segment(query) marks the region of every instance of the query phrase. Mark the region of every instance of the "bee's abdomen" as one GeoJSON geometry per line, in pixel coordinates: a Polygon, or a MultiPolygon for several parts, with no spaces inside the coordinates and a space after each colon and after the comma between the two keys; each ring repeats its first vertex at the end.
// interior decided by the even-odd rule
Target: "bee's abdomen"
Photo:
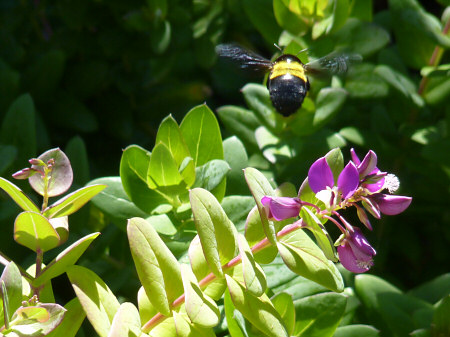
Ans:
{"type": "Polygon", "coordinates": [[[307,79],[306,80],[288,73],[271,79],[267,82],[271,100],[276,110],[284,116],[288,116],[292,114],[301,107],[301,106],[309,88],[309,84],[307,79]]]}

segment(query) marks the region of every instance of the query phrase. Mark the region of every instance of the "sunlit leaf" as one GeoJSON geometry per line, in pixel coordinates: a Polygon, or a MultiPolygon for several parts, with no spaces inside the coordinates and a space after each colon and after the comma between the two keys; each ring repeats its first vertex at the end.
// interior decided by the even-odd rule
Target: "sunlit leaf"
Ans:
{"type": "Polygon", "coordinates": [[[40,212],[40,209],[36,206],[32,200],[28,198],[20,188],[15,185],[4,178],[0,177],[0,187],[25,211],[40,212]]]}

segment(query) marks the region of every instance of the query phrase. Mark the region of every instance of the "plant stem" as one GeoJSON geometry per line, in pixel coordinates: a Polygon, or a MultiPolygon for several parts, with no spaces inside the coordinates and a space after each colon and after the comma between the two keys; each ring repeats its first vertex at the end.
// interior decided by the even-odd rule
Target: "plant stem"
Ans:
{"type": "MultiPolygon", "coordinates": [[[[169,317],[157,312],[142,328],[142,332],[147,333],[155,326],[164,320],[169,317]]],[[[286,235],[294,231],[303,227],[303,220],[301,219],[292,224],[285,227],[277,233],[277,238],[281,238],[286,235]]],[[[254,254],[272,245],[267,238],[265,238],[253,246],[251,248],[252,253],[254,254]]],[[[229,270],[236,266],[242,262],[241,255],[239,254],[221,267],[223,271],[229,270]]],[[[212,282],[217,279],[217,276],[212,273],[210,273],[201,280],[199,282],[199,287],[203,289],[212,282]]],[[[171,308],[175,308],[181,305],[185,302],[185,295],[184,293],[172,302],[171,308]]]]}

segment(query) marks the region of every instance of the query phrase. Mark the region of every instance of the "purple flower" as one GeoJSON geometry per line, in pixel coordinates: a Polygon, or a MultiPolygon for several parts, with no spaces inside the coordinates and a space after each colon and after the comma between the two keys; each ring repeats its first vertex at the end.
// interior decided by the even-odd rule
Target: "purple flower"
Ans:
{"type": "Polygon", "coordinates": [[[276,197],[264,196],[261,201],[266,210],[268,218],[272,218],[278,221],[284,220],[289,218],[298,216],[302,205],[301,201],[297,198],[281,197],[276,197]]]}
{"type": "Polygon", "coordinates": [[[362,273],[368,271],[373,264],[373,257],[377,253],[374,249],[363,235],[359,228],[353,227],[351,231],[346,231],[345,237],[337,248],[340,262],[348,270],[355,273],[362,273]]]}
{"type": "Polygon", "coordinates": [[[409,197],[377,193],[367,197],[372,201],[372,204],[375,204],[378,208],[380,212],[386,215],[396,215],[402,212],[408,208],[413,198],[409,197]]]}
{"type": "Polygon", "coordinates": [[[353,148],[350,150],[352,159],[356,166],[359,174],[359,178],[362,182],[362,186],[369,190],[371,192],[378,192],[383,188],[385,181],[384,177],[386,173],[381,171],[376,167],[377,163],[377,157],[374,151],[371,150],[367,153],[362,162],[361,162],[353,148]]]}
{"type": "MultiPolygon", "coordinates": [[[[328,164],[325,157],[321,157],[312,164],[308,173],[308,182],[313,192],[317,194],[319,192],[325,190],[334,189],[334,178],[331,169],[328,164]]],[[[358,187],[359,183],[359,174],[357,169],[353,162],[349,162],[338,176],[337,189],[342,195],[342,199],[347,199],[352,196],[358,187]]]]}

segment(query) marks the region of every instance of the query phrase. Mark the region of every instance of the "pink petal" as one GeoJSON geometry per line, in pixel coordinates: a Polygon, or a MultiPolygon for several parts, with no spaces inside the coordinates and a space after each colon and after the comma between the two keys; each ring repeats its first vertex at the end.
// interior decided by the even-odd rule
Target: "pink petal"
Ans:
{"type": "Polygon", "coordinates": [[[278,221],[284,220],[293,217],[298,217],[301,206],[301,202],[298,198],[280,197],[270,197],[266,196],[261,199],[262,204],[264,205],[267,210],[268,207],[269,211],[268,217],[276,219],[278,221]]]}
{"type": "Polygon", "coordinates": [[[320,191],[324,190],[328,187],[334,187],[334,181],[333,174],[325,158],[326,157],[321,157],[312,164],[309,170],[308,175],[308,182],[311,188],[314,193],[318,193],[320,191]]]}
{"type": "Polygon", "coordinates": [[[369,266],[361,265],[358,261],[349,244],[345,244],[337,247],[340,262],[346,269],[354,273],[363,273],[369,270],[370,268],[369,266]]]}
{"type": "Polygon", "coordinates": [[[377,157],[375,153],[371,149],[364,158],[362,162],[358,165],[358,171],[362,179],[364,177],[371,173],[375,173],[374,170],[379,171],[376,167],[377,163],[377,157]]]}
{"type": "Polygon", "coordinates": [[[360,160],[357,155],[354,149],[352,148],[351,147],[350,151],[352,159],[352,161],[356,164],[354,165],[358,165],[360,164],[360,160]]]}
{"type": "Polygon", "coordinates": [[[411,197],[392,195],[383,194],[379,193],[380,194],[373,194],[370,198],[376,202],[381,212],[386,215],[396,215],[402,212],[408,208],[411,203],[412,199],[411,197]]]}
{"type": "Polygon", "coordinates": [[[350,198],[358,187],[359,183],[359,176],[358,171],[354,163],[350,161],[346,166],[339,176],[338,181],[338,188],[342,193],[344,199],[350,198]]]}

